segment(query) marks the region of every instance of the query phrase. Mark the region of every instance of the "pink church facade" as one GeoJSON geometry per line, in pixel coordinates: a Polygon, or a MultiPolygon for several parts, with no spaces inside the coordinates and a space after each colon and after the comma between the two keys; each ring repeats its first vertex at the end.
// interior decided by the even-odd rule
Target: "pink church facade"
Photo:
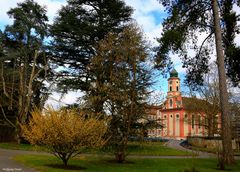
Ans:
{"type": "Polygon", "coordinates": [[[170,78],[168,80],[168,90],[166,100],[162,106],[156,107],[157,106],[151,107],[151,112],[148,116],[148,118],[153,119],[160,119],[164,127],[163,129],[154,129],[148,130],[148,137],[160,137],[172,139],[186,139],[187,136],[204,136],[207,134],[207,130],[203,125],[199,125],[204,122],[205,118],[204,117],[205,114],[198,112],[190,113],[184,106],[185,103],[191,101],[191,98],[186,97],[182,97],[181,93],[180,82],[177,71],[173,70],[170,74],[170,78]]]}

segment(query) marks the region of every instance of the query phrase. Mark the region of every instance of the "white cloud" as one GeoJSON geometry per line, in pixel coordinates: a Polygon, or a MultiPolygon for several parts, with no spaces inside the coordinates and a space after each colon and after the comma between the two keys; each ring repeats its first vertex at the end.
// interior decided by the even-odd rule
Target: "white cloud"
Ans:
{"type": "Polygon", "coordinates": [[[2,0],[0,2],[1,11],[0,9],[0,19],[1,23],[9,23],[10,21],[8,15],[6,14],[8,10],[9,12],[10,8],[12,8],[16,7],[17,3],[18,2],[22,2],[22,0],[12,0],[8,1],[2,0]]]}
{"type": "Polygon", "coordinates": [[[156,37],[160,37],[162,29],[161,23],[160,22],[162,17],[161,15],[164,11],[164,9],[162,5],[156,0],[125,0],[126,4],[133,7],[134,11],[133,17],[137,22],[143,29],[146,34],[146,35],[153,44],[156,44],[156,40],[155,39],[156,37]]]}
{"type": "Polygon", "coordinates": [[[69,91],[68,93],[62,96],[60,93],[54,92],[49,96],[49,98],[46,103],[46,106],[49,105],[53,107],[54,108],[58,108],[65,105],[70,104],[72,104],[76,102],[78,98],[83,96],[84,94],[82,92],[78,91],[69,91]]]}
{"type": "MultiPolygon", "coordinates": [[[[42,6],[46,6],[47,10],[47,16],[49,17],[50,23],[53,21],[54,15],[55,17],[57,12],[61,7],[61,6],[66,4],[66,1],[64,0],[58,0],[60,1],[52,0],[34,0],[42,6]]],[[[18,5],[16,4],[19,3],[24,2],[24,0],[1,0],[0,3],[1,10],[0,11],[0,15],[1,23],[5,23],[7,24],[11,23],[11,20],[9,20],[9,16],[5,13],[11,9],[9,8],[14,8],[18,5]]]]}
{"type": "Polygon", "coordinates": [[[135,11],[134,10],[134,15],[136,16],[144,14],[149,14],[150,12],[157,11],[163,11],[164,9],[162,5],[158,2],[156,1],[158,0],[125,0],[126,4],[130,6],[132,6],[135,11]]]}
{"type": "MultiPolygon", "coordinates": [[[[240,7],[235,4],[234,6],[233,4],[233,11],[235,11],[238,16],[240,13],[240,7]]],[[[234,41],[239,47],[240,45],[240,34],[236,34],[236,36],[234,41]]],[[[238,28],[240,25],[240,21],[237,22],[238,28]]]]}
{"type": "Polygon", "coordinates": [[[43,5],[47,7],[47,14],[49,18],[50,23],[52,22],[58,11],[59,10],[60,10],[62,6],[66,5],[66,1],[64,0],[58,1],[54,0],[56,1],[50,0],[34,0],[37,2],[41,5],[43,5]]]}

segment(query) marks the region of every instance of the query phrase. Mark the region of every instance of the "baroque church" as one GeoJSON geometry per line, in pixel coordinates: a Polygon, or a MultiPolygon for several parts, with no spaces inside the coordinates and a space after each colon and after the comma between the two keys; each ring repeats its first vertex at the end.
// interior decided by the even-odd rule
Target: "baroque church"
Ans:
{"type": "MultiPolygon", "coordinates": [[[[190,106],[191,108],[192,98],[186,97],[181,96],[180,78],[178,76],[178,72],[174,69],[170,72],[170,76],[168,79],[168,90],[166,99],[161,106],[151,106],[150,110],[148,114],[148,118],[152,120],[158,120],[160,119],[163,125],[163,129],[148,129],[148,137],[159,137],[171,139],[186,139],[187,136],[205,136],[207,133],[205,126],[199,124],[203,122],[205,113],[197,112],[192,113],[188,110],[190,106]]],[[[201,102],[203,100],[197,99],[201,102]]]]}

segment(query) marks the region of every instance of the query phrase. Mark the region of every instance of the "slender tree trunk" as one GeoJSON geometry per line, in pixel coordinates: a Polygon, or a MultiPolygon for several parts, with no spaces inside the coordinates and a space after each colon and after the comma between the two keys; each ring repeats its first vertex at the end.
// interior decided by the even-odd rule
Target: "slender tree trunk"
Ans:
{"type": "Polygon", "coordinates": [[[225,164],[229,164],[233,163],[234,160],[232,146],[231,125],[231,121],[229,113],[228,99],[228,95],[226,83],[226,78],[225,69],[224,58],[222,42],[222,37],[220,25],[220,21],[219,17],[217,0],[212,0],[213,15],[214,19],[215,38],[217,55],[218,72],[219,76],[219,82],[220,98],[221,118],[222,139],[223,154],[222,155],[223,161],[225,164]]]}
{"type": "Polygon", "coordinates": [[[213,121],[213,117],[212,114],[208,114],[208,135],[209,137],[213,137],[214,135],[213,128],[214,128],[213,124],[214,125],[213,121]]]}

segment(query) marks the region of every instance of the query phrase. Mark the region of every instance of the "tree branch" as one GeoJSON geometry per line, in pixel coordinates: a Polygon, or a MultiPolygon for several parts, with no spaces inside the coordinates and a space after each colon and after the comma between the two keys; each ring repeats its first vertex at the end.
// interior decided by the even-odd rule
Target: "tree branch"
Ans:
{"type": "Polygon", "coordinates": [[[3,71],[3,64],[1,61],[1,73],[2,81],[3,85],[2,83],[3,87],[3,92],[6,97],[10,98],[10,97],[6,90],[6,85],[3,71]]]}
{"type": "Polygon", "coordinates": [[[204,44],[207,40],[207,39],[211,37],[211,35],[215,32],[211,32],[204,40],[201,45],[198,53],[196,57],[199,57],[200,54],[203,46],[204,44]]]}
{"type": "Polygon", "coordinates": [[[16,124],[15,126],[7,117],[3,108],[1,104],[0,105],[2,113],[2,114],[4,118],[12,127],[16,128],[16,124]]]}

